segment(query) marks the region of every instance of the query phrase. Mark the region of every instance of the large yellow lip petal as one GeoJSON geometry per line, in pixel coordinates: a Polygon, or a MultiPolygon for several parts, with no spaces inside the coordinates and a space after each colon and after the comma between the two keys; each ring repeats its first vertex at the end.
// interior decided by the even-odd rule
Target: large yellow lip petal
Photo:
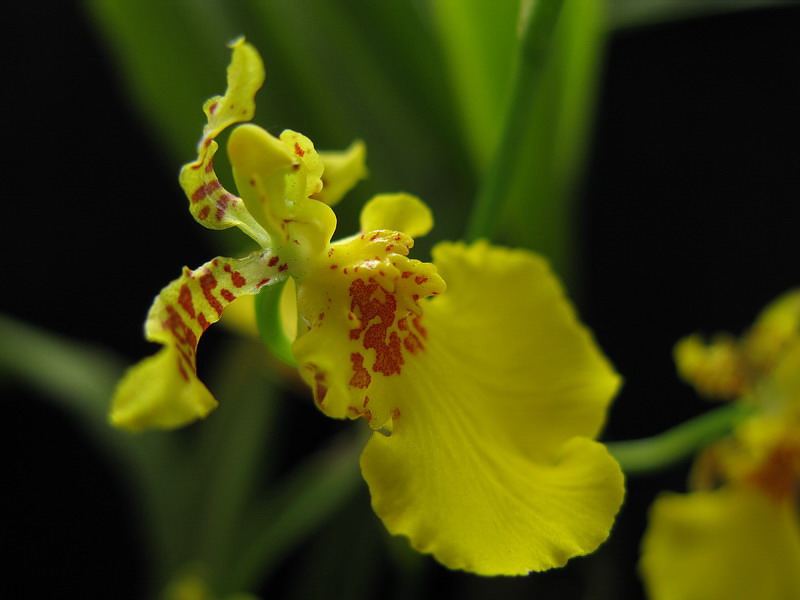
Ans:
{"type": "Polygon", "coordinates": [[[643,541],[643,554],[640,566],[651,600],[729,600],[735,598],[757,598],[761,600],[783,600],[800,597],[800,525],[795,509],[789,505],[777,506],[766,496],[749,489],[727,487],[713,492],[698,492],[686,495],[666,494],[656,500],[651,510],[649,527],[643,541]]]}
{"type": "Polygon", "coordinates": [[[449,284],[443,295],[424,303],[424,325],[428,335],[425,352],[406,364],[391,392],[395,408],[391,437],[374,434],[362,456],[362,470],[373,496],[373,507],[392,533],[408,536],[414,548],[431,553],[446,566],[486,575],[522,574],[563,565],[571,557],[591,552],[606,538],[623,497],[623,479],[619,467],[603,446],[587,438],[596,435],[619,380],[563,298],[563,293],[541,260],[527,252],[496,249],[482,243],[469,247],[456,244],[440,245],[434,252],[435,263],[449,284]]]}

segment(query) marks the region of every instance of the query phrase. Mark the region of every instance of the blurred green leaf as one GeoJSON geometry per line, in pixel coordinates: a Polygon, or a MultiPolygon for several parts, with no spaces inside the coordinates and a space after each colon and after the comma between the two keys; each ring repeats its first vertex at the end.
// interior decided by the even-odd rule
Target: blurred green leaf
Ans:
{"type": "Polygon", "coordinates": [[[143,534],[153,552],[148,558],[157,578],[171,561],[171,547],[174,542],[173,517],[175,513],[174,497],[170,483],[177,454],[171,438],[161,432],[133,435],[113,428],[108,422],[107,416],[112,393],[123,371],[123,362],[111,352],[70,340],[0,315],[0,371],[37,391],[72,418],[75,422],[120,471],[120,480],[126,484],[144,525],[143,534]]]}
{"type": "Polygon", "coordinates": [[[134,104],[139,107],[161,148],[166,150],[165,157],[180,157],[181,163],[191,160],[205,119],[201,109],[202,102],[211,95],[224,92],[226,66],[230,59],[223,46],[241,34],[241,29],[227,9],[228,3],[221,0],[138,0],[134,2],[123,0],[85,0],[88,11],[104,38],[121,73],[123,82],[134,104]]]}
{"type": "Polygon", "coordinates": [[[603,38],[604,22],[599,3],[594,0],[564,0],[542,0],[531,4],[530,16],[523,21],[522,35],[518,49],[511,96],[504,118],[502,137],[480,191],[469,234],[470,238],[490,236],[498,229],[504,242],[537,250],[549,258],[560,275],[569,277],[577,237],[574,231],[573,198],[585,151],[603,38]]]}
{"type": "Polygon", "coordinates": [[[259,490],[258,484],[268,474],[270,462],[265,459],[277,425],[278,399],[275,393],[276,386],[269,378],[267,365],[268,355],[257,341],[237,340],[226,345],[210,379],[210,385],[221,403],[211,418],[193,427],[191,481],[185,486],[187,514],[186,557],[200,559],[209,566],[213,584],[224,576],[223,570],[234,550],[234,539],[244,513],[259,490]]]}
{"type": "Polygon", "coordinates": [[[613,30],[652,25],[683,19],[707,16],[732,12],[777,6],[785,6],[793,2],[784,0],[609,0],[609,27],[613,30]]]}
{"type": "Polygon", "coordinates": [[[68,340],[0,314],[0,369],[46,396],[55,400],[98,438],[109,438],[113,430],[108,426],[107,415],[111,393],[123,370],[123,361],[108,351],[68,340]]]}
{"type": "Polygon", "coordinates": [[[283,480],[276,484],[268,497],[251,511],[250,515],[241,522],[236,547],[239,552],[233,555],[225,573],[226,577],[222,591],[245,590],[252,589],[267,578],[285,556],[298,545],[325,520],[334,514],[355,492],[361,484],[358,456],[361,445],[349,435],[337,440],[298,467],[283,480]]]}
{"type": "Polygon", "coordinates": [[[483,172],[488,166],[502,130],[504,109],[507,105],[515,53],[517,49],[520,0],[501,0],[493,2],[482,0],[432,0],[431,5],[432,13],[443,50],[449,78],[455,91],[455,106],[459,113],[464,140],[468,144],[476,171],[483,172]]]}
{"type": "Polygon", "coordinates": [[[553,39],[553,48],[542,76],[540,89],[528,106],[527,117],[512,123],[507,151],[523,157],[520,166],[509,173],[507,207],[500,226],[503,237],[513,245],[525,246],[540,252],[550,260],[555,271],[569,283],[574,280],[575,257],[579,252],[575,218],[575,198],[588,148],[588,141],[596,103],[596,90],[605,41],[605,18],[601,3],[594,0],[565,0],[553,39]]]}

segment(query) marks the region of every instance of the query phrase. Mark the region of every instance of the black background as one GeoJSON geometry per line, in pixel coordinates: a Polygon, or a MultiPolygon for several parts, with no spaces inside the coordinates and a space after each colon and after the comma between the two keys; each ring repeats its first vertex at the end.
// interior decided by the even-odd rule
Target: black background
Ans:
{"type": "MultiPolygon", "coordinates": [[[[677,338],[692,331],[742,330],[766,302],[799,282],[798,218],[800,114],[800,9],[794,6],[661,25],[616,34],[610,39],[594,140],[582,197],[583,282],[578,302],[582,316],[627,382],[611,413],[606,439],[624,439],[654,434],[707,408],[674,375],[670,349],[677,338]]],[[[176,179],[177,165],[170,165],[123,96],[114,67],[75,2],[54,2],[45,10],[26,9],[11,20],[13,32],[24,32],[5,55],[5,173],[3,189],[2,248],[6,276],[2,285],[2,311],[62,334],[112,349],[132,361],[151,351],[141,337],[141,322],[153,294],[175,275],[176,266],[200,264],[215,252],[187,217],[176,179]],[[158,218],[176,232],[175,240],[156,239],[136,222],[138,212],[152,209],[147,200],[158,197],[158,218]]],[[[61,412],[17,384],[3,388],[8,453],[4,462],[15,470],[6,487],[18,502],[2,525],[24,535],[5,539],[23,566],[10,579],[19,597],[39,598],[54,590],[78,591],[83,598],[137,598],[141,561],[129,509],[109,463],[61,412]]],[[[661,474],[632,480],[624,511],[600,556],[538,578],[536,583],[518,579],[489,582],[432,567],[432,582],[455,592],[469,588],[474,597],[511,597],[530,589],[559,598],[640,598],[641,591],[634,568],[647,507],[658,489],[683,489],[685,465],[661,474]],[[600,580],[614,591],[602,596],[600,580]],[[588,582],[583,592],[577,576],[588,582]]]]}

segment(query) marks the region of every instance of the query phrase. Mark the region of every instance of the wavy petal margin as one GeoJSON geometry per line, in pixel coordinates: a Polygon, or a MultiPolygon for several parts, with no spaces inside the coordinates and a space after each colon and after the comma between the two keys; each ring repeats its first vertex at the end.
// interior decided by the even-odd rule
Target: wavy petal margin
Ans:
{"type": "Polygon", "coordinates": [[[602,445],[590,439],[598,433],[620,380],[564,298],[562,290],[541,259],[528,252],[495,248],[480,242],[470,247],[460,244],[441,244],[434,249],[434,262],[449,285],[446,293],[423,303],[426,349],[407,365],[393,392],[397,408],[390,437],[374,433],[361,458],[362,472],[371,490],[373,507],[391,533],[407,536],[415,549],[433,554],[444,565],[485,575],[516,575],[561,566],[571,557],[591,552],[606,539],[625,492],[619,466],[602,445]]]}

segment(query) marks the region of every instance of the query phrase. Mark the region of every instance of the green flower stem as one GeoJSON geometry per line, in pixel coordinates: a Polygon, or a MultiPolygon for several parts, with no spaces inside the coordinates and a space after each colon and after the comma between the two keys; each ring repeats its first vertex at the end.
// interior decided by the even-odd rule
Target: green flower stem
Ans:
{"type": "Polygon", "coordinates": [[[511,94],[500,140],[473,207],[466,238],[471,241],[481,238],[491,238],[502,212],[502,206],[510,195],[509,189],[513,181],[512,174],[525,166],[520,163],[525,158],[516,151],[519,126],[529,118],[534,99],[539,90],[552,45],[553,35],[564,0],[541,0],[534,3],[530,13],[522,24],[517,62],[511,94]]]}
{"type": "Polygon", "coordinates": [[[670,466],[689,457],[705,446],[726,434],[751,411],[747,408],[739,404],[730,404],[703,414],[662,433],[645,439],[615,442],[609,442],[607,446],[612,455],[616,458],[627,475],[637,475],[656,471],[670,466]]]}
{"type": "Polygon", "coordinates": [[[291,349],[292,344],[285,332],[281,315],[281,298],[286,281],[262,289],[254,298],[257,327],[262,340],[273,355],[291,368],[298,366],[291,349]]]}

